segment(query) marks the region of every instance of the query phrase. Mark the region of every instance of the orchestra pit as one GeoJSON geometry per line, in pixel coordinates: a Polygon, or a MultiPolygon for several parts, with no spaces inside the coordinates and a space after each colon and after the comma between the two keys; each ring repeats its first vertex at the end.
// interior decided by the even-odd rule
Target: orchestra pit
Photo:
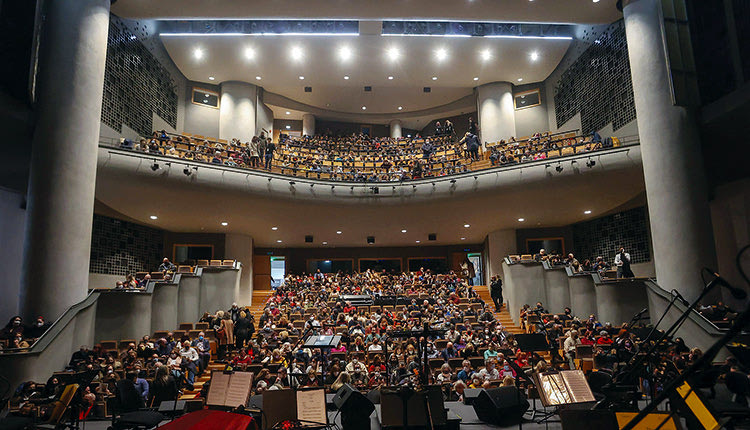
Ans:
{"type": "Polygon", "coordinates": [[[750,170],[747,166],[750,107],[750,2],[744,0],[366,0],[41,0],[0,2],[1,50],[7,62],[0,73],[0,221],[0,429],[341,429],[563,429],[750,429],[750,300],[750,170]]]}

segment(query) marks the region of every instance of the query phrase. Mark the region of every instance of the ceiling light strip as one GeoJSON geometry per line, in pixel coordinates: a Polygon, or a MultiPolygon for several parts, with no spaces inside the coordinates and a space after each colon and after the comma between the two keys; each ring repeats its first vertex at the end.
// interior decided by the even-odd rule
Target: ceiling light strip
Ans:
{"type": "Polygon", "coordinates": [[[225,37],[248,36],[322,36],[329,37],[342,36],[346,37],[359,36],[359,33],[301,33],[297,32],[283,33],[238,33],[234,32],[226,33],[174,33],[166,32],[164,33],[159,33],[159,36],[164,37],[225,37]]]}
{"type": "Polygon", "coordinates": [[[453,34],[455,35],[435,34],[384,34],[381,35],[392,37],[396,36],[401,37],[431,37],[454,38],[469,38],[473,37],[480,38],[495,38],[518,39],[533,39],[540,40],[538,39],[557,40],[573,40],[573,37],[569,36],[530,36],[508,35],[490,35],[478,36],[453,34]]]}

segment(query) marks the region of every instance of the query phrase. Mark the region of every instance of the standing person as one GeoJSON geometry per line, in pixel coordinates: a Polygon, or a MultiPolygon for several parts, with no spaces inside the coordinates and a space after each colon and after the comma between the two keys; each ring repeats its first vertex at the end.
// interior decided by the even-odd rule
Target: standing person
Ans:
{"type": "Polygon", "coordinates": [[[473,279],[476,275],[474,266],[467,256],[461,264],[461,268],[463,276],[467,279],[467,285],[474,286],[473,279]]]}
{"type": "Polygon", "coordinates": [[[250,167],[254,168],[258,168],[260,164],[260,160],[259,139],[257,136],[253,136],[249,145],[248,146],[247,150],[250,162],[250,167]]]}
{"type": "Polygon", "coordinates": [[[165,365],[159,365],[156,370],[154,379],[151,385],[150,394],[150,401],[147,403],[153,407],[158,407],[162,401],[169,401],[177,399],[179,392],[175,378],[170,373],[169,367],[165,365]]]}
{"type": "Polygon", "coordinates": [[[495,305],[496,312],[500,312],[503,305],[502,284],[502,279],[498,275],[494,275],[492,279],[490,286],[491,297],[495,305]]]}
{"type": "Polygon", "coordinates": [[[454,127],[451,121],[447,119],[445,120],[444,133],[452,138],[455,132],[454,127]]]}
{"type": "MultiPolygon", "coordinates": [[[[227,349],[233,347],[235,343],[235,339],[234,335],[235,325],[234,321],[228,315],[224,315],[226,316],[221,320],[220,325],[219,332],[223,334],[218,337],[219,341],[218,352],[218,359],[223,360],[227,351],[227,349]]],[[[236,318],[239,319],[239,313],[236,318]]]]}
{"type": "Polygon", "coordinates": [[[265,147],[265,169],[270,171],[273,159],[273,154],[276,149],[276,146],[269,137],[268,139],[267,137],[265,147]]]}
{"type": "Polygon", "coordinates": [[[240,317],[234,325],[235,331],[234,335],[236,348],[239,349],[243,348],[246,340],[249,338],[249,329],[251,324],[252,324],[246,313],[243,310],[240,314],[240,317]]]}
{"type": "Polygon", "coordinates": [[[468,122],[468,133],[475,135],[478,135],[479,129],[477,122],[474,121],[472,117],[469,117],[468,122]]]}
{"type": "Polygon", "coordinates": [[[468,156],[474,161],[479,160],[479,154],[478,152],[480,144],[477,135],[470,132],[467,132],[460,142],[461,143],[466,145],[466,151],[468,156]]]}
{"type": "Polygon", "coordinates": [[[624,247],[620,247],[616,256],[615,257],[615,264],[617,267],[617,278],[630,278],[635,277],[631,269],[631,258],[629,253],[625,252],[624,247]]]}

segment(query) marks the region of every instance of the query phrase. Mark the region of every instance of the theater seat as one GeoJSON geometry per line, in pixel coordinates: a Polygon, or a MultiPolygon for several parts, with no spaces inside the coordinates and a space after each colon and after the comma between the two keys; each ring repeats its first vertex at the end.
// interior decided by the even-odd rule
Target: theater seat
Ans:
{"type": "Polygon", "coordinates": [[[178,268],[177,273],[192,273],[193,271],[193,270],[192,266],[186,265],[179,265],[178,268]]]}
{"type": "Polygon", "coordinates": [[[221,266],[222,264],[222,260],[210,260],[210,266],[221,266]]]}
{"type": "Polygon", "coordinates": [[[234,266],[234,260],[223,260],[222,262],[222,266],[226,266],[230,267],[234,266]]]}
{"type": "Polygon", "coordinates": [[[209,266],[209,260],[197,260],[197,266],[209,266]]]}

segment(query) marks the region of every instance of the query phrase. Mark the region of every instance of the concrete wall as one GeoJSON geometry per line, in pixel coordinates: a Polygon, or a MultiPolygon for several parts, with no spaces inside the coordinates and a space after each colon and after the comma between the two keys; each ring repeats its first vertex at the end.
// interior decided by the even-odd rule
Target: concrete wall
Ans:
{"type": "Polygon", "coordinates": [[[486,269],[488,276],[488,280],[490,276],[498,275],[503,276],[503,258],[508,255],[516,253],[516,231],[512,229],[500,230],[494,231],[488,234],[485,246],[486,258],[486,269]]]}
{"type": "Polygon", "coordinates": [[[25,209],[21,209],[24,203],[23,194],[3,189],[0,189],[0,245],[0,290],[4,299],[0,301],[0,313],[6,321],[12,316],[18,314],[19,308],[20,287],[25,225],[25,209]]]}
{"type": "MultiPolygon", "coordinates": [[[[238,301],[240,281],[240,271],[236,269],[218,269],[204,268],[200,276],[200,310],[207,311],[213,313],[220,309],[228,309],[232,303],[238,301]]],[[[190,318],[185,321],[197,321],[200,315],[190,318]]]]}
{"type": "MultiPolygon", "coordinates": [[[[256,127],[256,134],[259,135],[264,129],[270,132],[265,134],[273,136],[273,126],[274,118],[273,111],[269,107],[265,105],[259,97],[258,104],[256,110],[257,114],[256,127]]],[[[262,88],[258,88],[258,92],[262,95],[262,88]]]]}
{"type": "Polygon", "coordinates": [[[570,296],[568,278],[565,268],[559,267],[543,270],[545,286],[547,294],[547,300],[544,304],[547,309],[555,313],[561,312],[566,307],[570,306],[570,296]]]}
{"type": "Polygon", "coordinates": [[[89,273],[88,282],[88,289],[114,288],[117,281],[124,281],[125,277],[121,275],[102,274],[96,273],[89,273]]]}
{"type": "Polygon", "coordinates": [[[200,294],[201,282],[200,277],[191,275],[181,275],[179,282],[178,296],[177,301],[177,318],[179,322],[190,322],[199,319],[203,312],[208,310],[202,310],[200,303],[200,294]]]}
{"type": "Polygon", "coordinates": [[[208,137],[219,138],[220,109],[196,104],[192,104],[192,91],[193,87],[209,90],[220,94],[220,88],[219,86],[189,81],[186,86],[185,91],[185,113],[184,132],[202,135],[208,137]]]}
{"type": "Polygon", "coordinates": [[[160,330],[174,330],[181,321],[178,320],[178,308],[172,304],[178,303],[179,289],[179,284],[175,283],[160,283],[155,286],[152,296],[151,317],[151,329],[150,333],[160,330]]]}
{"type": "Polygon", "coordinates": [[[251,301],[253,286],[253,238],[247,235],[235,234],[227,234],[225,242],[225,251],[229,258],[234,259],[241,263],[241,271],[238,303],[241,305],[249,305],[251,301]]]}
{"type": "Polygon", "coordinates": [[[514,96],[519,93],[536,89],[540,89],[540,98],[541,104],[538,106],[530,107],[518,110],[515,110],[516,137],[529,136],[537,132],[543,132],[549,130],[548,114],[547,109],[547,96],[544,82],[518,86],[514,86],[513,90],[514,96]]]}
{"type": "Polygon", "coordinates": [[[581,275],[568,278],[569,293],[570,299],[570,306],[573,313],[583,319],[593,314],[597,315],[597,306],[595,285],[591,276],[581,275]]]}
{"type": "Polygon", "coordinates": [[[544,274],[544,270],[541,264],[515,264],[509,265],[503,262],[504,283],[503,294],[507,297],[510,313],[515,323],[519,324],[519,314],[518,310],[525,304],[534,305],[538,300],[546,305],[548,301],[544,274]]]}

